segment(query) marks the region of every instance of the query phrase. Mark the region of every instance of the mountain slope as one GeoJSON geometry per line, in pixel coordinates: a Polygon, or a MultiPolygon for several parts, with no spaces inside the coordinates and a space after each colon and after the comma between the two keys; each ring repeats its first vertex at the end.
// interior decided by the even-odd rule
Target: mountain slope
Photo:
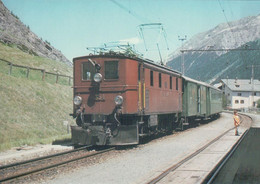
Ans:
{"type": "MultiPolygon", "coordinates": [[[[243,48],[245,48],[245,44],[249,42],[255,41],[257,42],[248,48],[253,48],[253,46],[257,46],[259,42],[255,40],[260,39],[260,15],[257,16],[247,17],[237,21],[231,22],[229,24],[225,23],[221,24],[210,30],[196,35],[184,44],[184,50],[191,50],[189,49],[197,50],[232,49],[240,47],[244,44],[243,48]]],[[[219,75],[223,77],[224,73],[227,76],[232,74],[232,72],[229,74],[230,70],[226,68],[228,67],[232,68],[232,65],[224,65],[220,64],[215,67],[212,73],[212,67],[221,60],[221,61],[225,60],[231,64],[236,61],[240,61],[244,60],[246,51],[236,52],[232,52],[232,54],[227,54],[229,53],[221,51],[216,52],[210,51],[199,52],[192,51],[194,52],[185,52],[184,56],[185,74],[187,76],[205,81],[214,81],[213,78],[218,78],[217,76],[219,75]],[[214,71],[223,72],[218,74],[214,71]],[[206,72],[211,71],[211,74],[206,72]]],[[[167,65],[177,70],[181,71],[181,55],[180,48],[171,54],[171,58],[167,65]]],[[[254,56],[248,53],[249,58],[254,56]]]]}
{"type": "Polygon", "coordinates": [[[0,1],[0,41],[7,44],[16,44],[19,49],[32,55],[44,57],[54,60],[64,62],[69,65],[71,65],[71,63],[60,51],[56,49],[47,42],[45,42],[42,40],[35,34],[29,29],[29,26],[25,26],[19,19],[19,18],[11,13],[4,5],[1,0],[0,1]]]}

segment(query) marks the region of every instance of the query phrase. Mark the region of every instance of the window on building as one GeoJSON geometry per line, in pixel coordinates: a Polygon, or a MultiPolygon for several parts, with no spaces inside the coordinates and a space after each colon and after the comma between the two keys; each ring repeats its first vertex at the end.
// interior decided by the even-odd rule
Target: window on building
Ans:
{"type": "Polygon", "coordinates": [[[172,76],[170,76],[170,89],[172,89],[172,76]]]}
{"type": "Polygon", "coordinates": [[[178,92],[178,78],[176,76],[176,89],[178,92]]]}
{"type": "Polygon", "coordinates": [[[240,85],[235,85],[235,87],[240,87],[240,85]]]}
{"type": "Polygon", "coordinates": [[[82,63],[82,79],[85,80],[92,80],[95,73],[95,67],[89,62],[86,62],[82,63]]]}
{"type": "Polygon", "coordinates": [[[235,100],[235,104],[238,104],[239,102],[239,100],[235,100]]]}
{"type": "Polygon", "coordinates": [[[161,73],[159,73],[159,86],[161,89],[162,84],[161,73]]]}
{"type": "Polygon", "coordinates": [[[244,100],[240,100],[240,104],[244,104],[244,100]]]}
{"type": "Polygon", "coordinates": [[[242,93],[238,93],[238,96],[242,96],[242,93]]]}
{"type": "Polygon", "coordinates": [[[105,79],[117,79],[119,78],[118,73],[118,61],[105,61],[105,79]]]}
{"type": "Polygon", "coordinates": [[[153,78],[153,71],[150,71],[150,86],[153,86],[154,85],[153,78]]]}
{"type": "Polygon", "coordinates": [[[258,93],[254,92],[254,96],[257,96],[257,94],[258,93]]]}

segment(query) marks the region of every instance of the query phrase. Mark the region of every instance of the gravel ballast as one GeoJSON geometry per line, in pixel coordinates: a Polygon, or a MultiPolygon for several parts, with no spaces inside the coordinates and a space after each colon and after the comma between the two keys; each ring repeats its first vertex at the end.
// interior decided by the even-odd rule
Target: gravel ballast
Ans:
{"type": "Polygon", "coordinates": [[[116,155],[103,162],[81,168],[73,171],[69,174],[65,173],[55,177],[54,179],[42,182],[43,183],[52,183],[56,184],[73,183],[120,183],[144,183],[157,176],[158,172],[166,169],[186,156],[200,148],[207,143],[233,126],[233,120],[231,114],[222,113],[221,118],[210,123],[175,134],[158,139],[144,145],[139,145],[138,147],[121,152],[120,156],[116,155]]]}

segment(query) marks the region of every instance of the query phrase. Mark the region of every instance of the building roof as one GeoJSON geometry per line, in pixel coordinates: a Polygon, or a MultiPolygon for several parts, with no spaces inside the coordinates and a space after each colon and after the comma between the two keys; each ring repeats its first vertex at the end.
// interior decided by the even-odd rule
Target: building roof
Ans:
{"type": "Polygon", "coordinates": [[[251,91],[260,92],[260,80],[253,80],[251,83],[251,80],[247,79],[221,79],[221,83],[222,82],[229,88],[230,88],[231,91],[251,91]]]}

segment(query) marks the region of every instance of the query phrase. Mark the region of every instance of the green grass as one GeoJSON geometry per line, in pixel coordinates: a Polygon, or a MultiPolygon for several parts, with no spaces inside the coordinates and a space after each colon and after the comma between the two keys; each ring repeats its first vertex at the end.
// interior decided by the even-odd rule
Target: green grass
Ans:
{"type": "MultiPolygon", "coordinates": [[[[56,76],[50,75],[46,75],[46,81],[41,80],[41,71],[30,71],[29,78],[26,78],[27,69],[19,69],[13,66],[12,75],[8,75],[9,69],[8,65],[0,61],[0,150],[5,150],[16,146],[40,144],[50,143],[56,139],[67,138],[71,136],[67,132],[67,127],[63,125],[63,121],[67,121],[71,124],[74,124],[74,120],[68,114],[72,112],[72,89],[70,85],[68,85],[68,79],[59,78],[59,84],[56,84],[56,76]]],[[[23,52],[16,48],[8,47],[0,43],[0,58],[11,61],[17,64],[45,69],[47,71],[54,72],[50,69],[55,68],[65,75],[72,75],[72,68],[62,63],[39,57],[32,56],[23,52]]]]}
{"type": "Polygon", "coordinates": [[[44,69],[49,72],[55,73],[57,71],[62,74],[65,75],[72,76],[72,67],[67,67],[69,66],[64,63],[60,62],[51,60],[43,57],[33,56],[26,53],[17,48],[15,45],[8,46],[2,43],[0,43],[0,59],[4,59],[9,61],[15,64],[42,69],[44,69]]]}

